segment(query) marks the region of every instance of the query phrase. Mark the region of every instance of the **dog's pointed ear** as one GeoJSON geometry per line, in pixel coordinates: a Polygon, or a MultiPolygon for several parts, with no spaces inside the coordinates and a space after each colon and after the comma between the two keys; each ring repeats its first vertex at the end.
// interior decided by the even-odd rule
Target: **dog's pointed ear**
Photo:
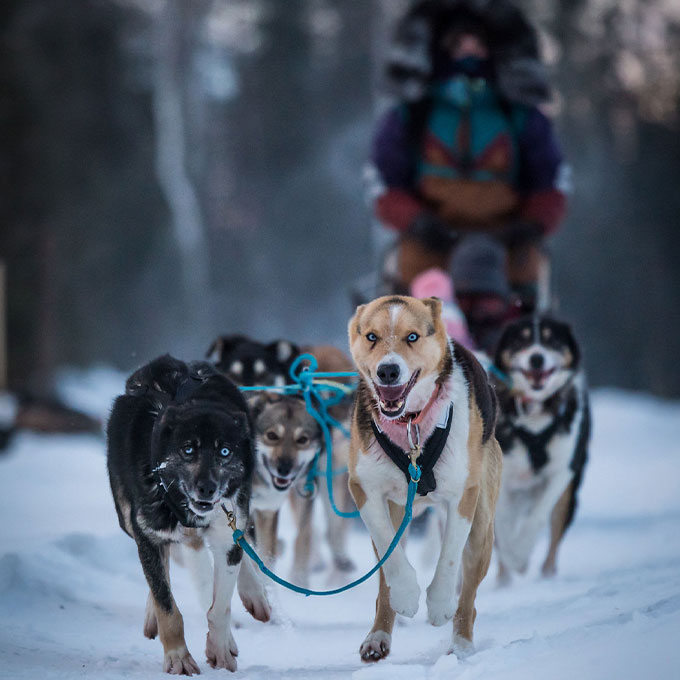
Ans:
{"type": "Polygon", "coordinates": [[[217,337],[212,343],[206,352],[205,357],[212,362],[216,364],[220,363],[222,358],[224,346],[224,337],[217,337]]]}
{"type": "Polygon", "coordinates": [[[268,344],[265,348],[271,355],[275,357],[278,362],[284,364],[288,362],[300,353],[299,347],[291,342],[286,340],[281,339],[268,344]]]}
{"type": "Polygon", "coordinates": [[[496,367],[502,370],[507,370],[508,366],[508,361],[506,361],[507,356],[503,349],[508,341],[508,338],[514,323],[508,323],[503,327],[500,338],[497,340],[493,356],[493,362],[496,367]]]}
{"type": "Polygon", "coordinates": [[[358,306],[354,314],[349,321],[348,326],[348,332],[350,348],[357,335],[361,335],[361,327],[360,322],[362,314],[366,307],[366,305],[364,304],[358,306]]]}
{"type": "Polygon", "coordinates": [[[442,302],[440,298],[436,297],[430,297],[421,300],[424,304],[430,308],[433,320],[437,323],[440,319],[441,321],[442,302]]]}
{"type": "Polygon", "coordinates": [[[160,425],[164,428],[173,423],[177,418],[181,410],[176,406],[171,404],[161,408],[160,413],[160,425]]]}
{"type": "Polygon", "coordinates": [[[579,345],[576,341],[575,337],[570,326],[569,327],[569,345],[572,353],[572,357],[571,368],[576,369],[580,365],[581,361],[581,351],[579,345]]]}
{"type": "Polygon", "coordinates": [[[249,412],[254,421],[258,417],[262,410],[266,400],[266,392],[258,392],[245,392],[245,397],[249,412]]]}
{"type": "Polygon", "coordinates": [[[558,329],[571,355],[570,360],[568,364],[570,368],[574,369],[579,366],[581,359],[581,352],[577,342],[571,325],[567,322],[548,317],[558,329]]]}
{"type": "MultiPolygon", "coordinates": [[[[251,420],[246,412],[235,412],[233,416],[237,426],[246,438],[250,438],[251,434],[251,420]]],[[[254,416],[251,415],[254,421],[254,416]]]]}
{"type": "Polygon", "coordinates": [[[248,340],[244,336],[238,335],[224,335],[218,337],[211,345],[206,354],[206,357],[214,363],[218,365],[223,363],[224,357],[234,350],[238,345],[248,340]]]}

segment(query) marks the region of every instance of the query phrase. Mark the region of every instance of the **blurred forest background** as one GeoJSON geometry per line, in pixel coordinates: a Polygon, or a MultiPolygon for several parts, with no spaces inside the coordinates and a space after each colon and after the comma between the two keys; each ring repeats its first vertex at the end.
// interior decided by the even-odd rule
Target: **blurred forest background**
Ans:
{"type": "MultiPolygon", "coordinates": [[[[9,385],[46,392],[58,366],[110,363],[127,370],[167,350],[187,359],[202,356],[216,333],[244,332],[265,340],[286,337],[298,342],[329,341],[344,345],[351,283],[375,267],[380,239],[365,202],[362,175],[379,100],[380,71],[390,27],[407,3],[395,0],[4,0],[0,9],[0,142],[0,255],[7,267],[9,385]]],[[[680,3],[676,0],[527,0],[521,3],[541,30],[543,47],[558,93],[551,107],[574,178],[568,221],[552,242],[555,281],[563,315],[572,321],[584,344],[591,383],[647,390],[663,396],[680,396],[680,370],[676,361],[680,334],[680,3]]]]}

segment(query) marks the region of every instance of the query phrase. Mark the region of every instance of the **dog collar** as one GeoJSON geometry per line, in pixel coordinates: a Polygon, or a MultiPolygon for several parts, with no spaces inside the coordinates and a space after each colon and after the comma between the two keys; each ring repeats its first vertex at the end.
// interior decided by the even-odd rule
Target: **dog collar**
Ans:
{"type": "MultiPolygon", "coordinates": [[[[424,496],[436,489],[436,482],[433,471],[434,466],[439,458],[446,444],[451,427],[453,411],[453,403],[450,403],[445,422],[437,425],[425,444],[420,448],[421,452],[416,461],[421,470],[421,476],[418,482],[418,494],[424,496]]],[[[371,417],[371,425],[375,438],[383,450],[404,474],[408,484],[411,479],[409,469],[410,455],[389,439],[371,417]]],[[[412,424],[419,424],[413,419],[412,424]]],[[[425,409],[429,408],[429,402],[425,409]]]]}

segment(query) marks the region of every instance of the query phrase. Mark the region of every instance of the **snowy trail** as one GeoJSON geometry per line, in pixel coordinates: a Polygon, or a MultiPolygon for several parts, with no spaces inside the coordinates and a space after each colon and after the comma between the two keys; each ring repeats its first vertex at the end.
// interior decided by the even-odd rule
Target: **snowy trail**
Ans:
{"type": "MultiPolygon", "coordinates": [[[[536,550],[529,574],[505,590],[494,587],[495,564],[477,595],[476,654],[462,662],[447,654],[451,627],[433,628],[425,622],[424,596],[415,619],[397,621],[390,658],[372,667],[361,664],[357,648],[371,625],[378,583],[375,577],[355,590],[332,598],[307,598],[277,589],[274,595],[278,623],[262,624],[250,619],[235,596],[236,639],[240,649],[236,678],[267,678],[385,680],[489,679],[565,678],[670,679],[680,675],[680,404],[608,390],[596,393],[594,400],[595,434],[577,518],[562,547],[559,576],[547,582],[536,575],[547,541],[536,550]]],[[[94,676],[105,679],[161,678],[162,646],[141,636],[146,589],[133,541],[119,530],[105,472],[104,441],[94,437],[48,437],[21,435],[0,462],[0,590],[0,677],[11,679],[59,679],[94,676]]],[[[206,677],[228,677],[227,672],[209,669],[203,655],[207,625],[187,572],[175,567],[172,586],[185,619],[188,645],[206,677]]],[[[361,570],[369,568],[373,559],[368,537],[357,524],[351,534],[352,553],[361,570]]],[[[409,540],[408,553],[425,589],[434,566],[423,566],[424,540],[409,540]]],[[[319,573],[312,586],[327,587],[328,576],[319,573]]],[[[288,570],[287,554],[277,568],[284,577],[288,570]]],[[[108,403],[108,394],[99,396],[100,408],[108,403]]],[[[283,534],[290,546],[292,531],[283,534]]]]}

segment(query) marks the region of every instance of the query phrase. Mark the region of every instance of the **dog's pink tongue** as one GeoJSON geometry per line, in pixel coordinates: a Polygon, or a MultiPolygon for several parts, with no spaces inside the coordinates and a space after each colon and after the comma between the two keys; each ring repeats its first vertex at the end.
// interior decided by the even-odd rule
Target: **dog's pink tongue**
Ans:
{"type": "Polygon", "coordinates": [[[381,399],[386,402],[395,401],[399,399],[403,393],[406,386],[404,384],[396,386],[385,386],[375,385],[381,399]]]}
{"type": "Polygon", "coordinates": [[[545,370],[537,369],[533,369],[528,372],[531,380],[534,382],[542,382],[548,378],[552,373],[554,369],[545,370]]]}

